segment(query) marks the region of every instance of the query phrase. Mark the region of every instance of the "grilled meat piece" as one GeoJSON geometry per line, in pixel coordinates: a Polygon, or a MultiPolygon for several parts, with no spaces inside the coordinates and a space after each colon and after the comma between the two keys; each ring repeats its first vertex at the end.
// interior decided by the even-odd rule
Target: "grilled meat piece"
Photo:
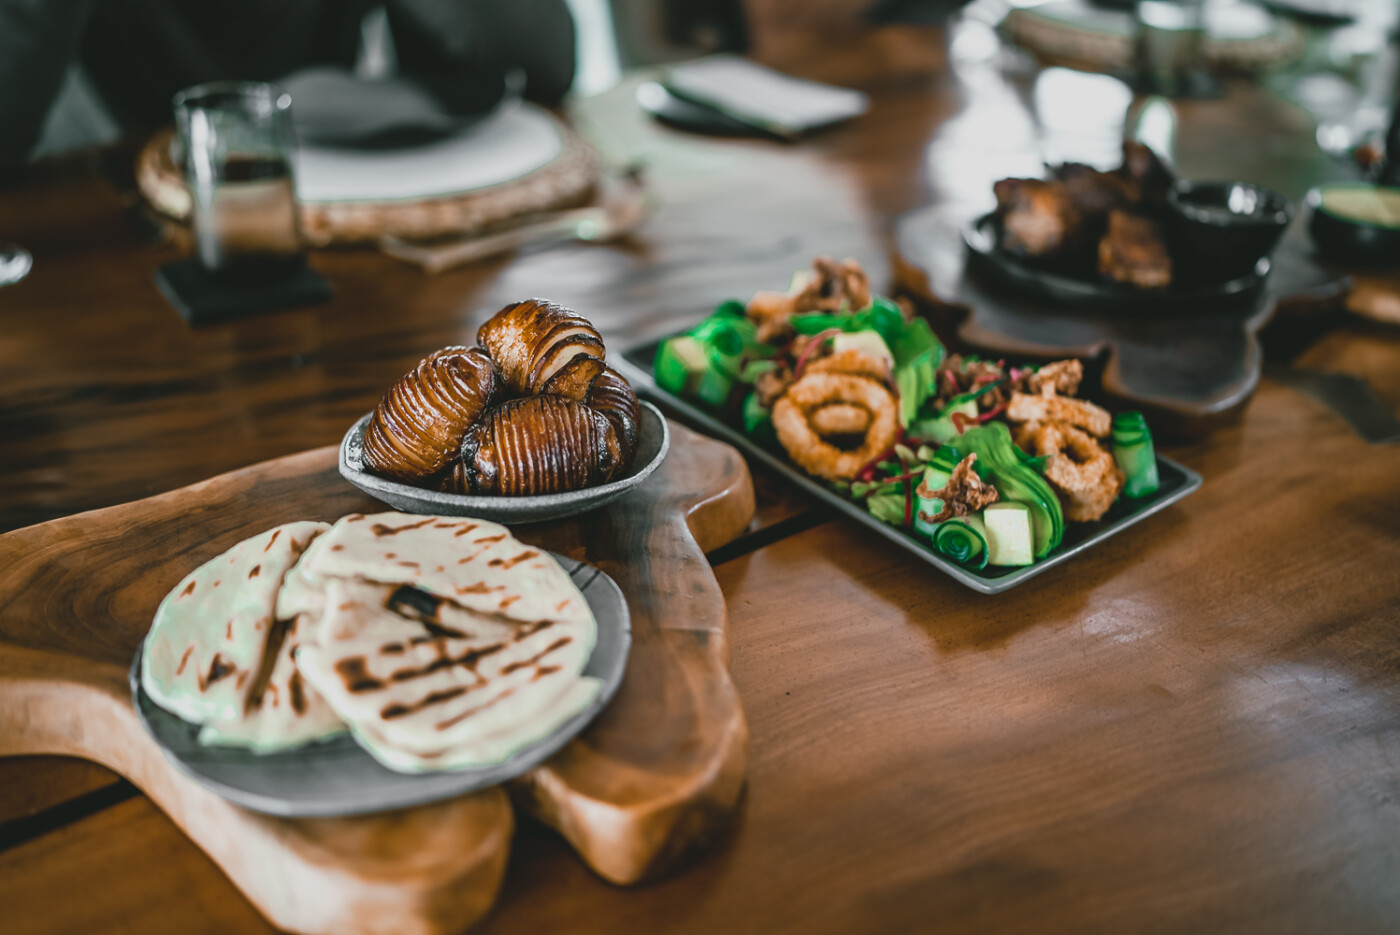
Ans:
{"type": "Polygon", "coordinates": [[[1098,271],[1110,279],[1143,288],[1162,288],[1170,285],[1172,278],[1172,262],[1168,254],[1157,223],[1149,218],[1114,210],[1109,216],[1108,231],[1099,242],[1098,257],[1098,271]]]}
{"type": "Polygon", "coordinates": [[[448,492],[524,496],[571,491],[611,480],[622,460],[616,432],[606,416],[587,406],[559,396],[543,395],[512,400],[496,408],[468,431],[463,441],[461,458],[443,485],[448,492]]]}
{"type": "Polygon", "coordinates": [[[996,182],[994,187],[1002,229],[1001,247],[1011,253],[1033,257],[1049,257],[1071,250],[1076,241],[1083,219],[1071,201],[1066,186],[1062,182],[1011,178],[996,182]]]}
{"type": "Polygon", "coordinates": [[[435,351],[391,386],[374,410],[364,436],[364,455],[373,472],[407,483],[415,483],[432,478],[448,467],[456,456],[465,433],[498,398],[501,389],[496,365],[483,349],[454,346],[435,351]]]}
{"type": "Polygon", "coordinates": [[[1100,220],[1110,211],[1130,207],[1137,202],[1138,192],[1136,187],[1115,172],[1101,172],[1087,165],[1075,163],[1067,163],[1051,170],[1055,179],[1063,184],[1068,200],[1082,218],[1100,220]]]}
{"type": "Polygon", "coordinates": [[[1150,148],[1143,144],[1132,140],[1125,140],[1123,144],[1123,162],[1117,173],[1123,180],[1135,189],[1135,203],[1145,208],[1154,209],[1164,205],[1167,191],[1175,180],[1174,174],[1150,148]]]}

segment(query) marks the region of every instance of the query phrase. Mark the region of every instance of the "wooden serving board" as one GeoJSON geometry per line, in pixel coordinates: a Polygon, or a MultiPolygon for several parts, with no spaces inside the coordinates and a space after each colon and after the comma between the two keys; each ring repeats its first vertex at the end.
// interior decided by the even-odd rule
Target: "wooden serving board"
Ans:
{"type": "Polygon", "coordinates": [[[274,460],[148,499],[53,521],[0,535],[0,756],[59,754],[92,759],[130,778],[203,848],[258,909],[279,928],[301,933],[445,933],[462,931],[491,908],[504,874],[514,826],[512,801],[559,831],[595,871],[616,884],[634,884],[666,870],[722,832],[741,795],[749,731],[729,673],[725,603],[704,553],[742,534],[754,514],[753,488],[745,462],[733,448],[672,424],[673,449],[664,465],[638,491],[600,511],[559,523],[517,527],[521,539],[599,566],[618,582],[629,600],[634,640],[627,674],[616,699],[583,734],[554,758],[512,784],[429,806],[355,818],[287,820],[250,812],[225,801],[175,770],[137,723],[125,674],[160,600],[189,570],[257,531],[296,519],[334,520],[345,513],[385,508],[338,477],[335,446],[274,460]]]}

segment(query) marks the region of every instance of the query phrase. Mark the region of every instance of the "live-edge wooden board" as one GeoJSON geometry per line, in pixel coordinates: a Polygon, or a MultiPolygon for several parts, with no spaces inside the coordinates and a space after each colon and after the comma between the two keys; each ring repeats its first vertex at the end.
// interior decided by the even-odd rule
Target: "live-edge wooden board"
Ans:
{"type": "Polygon", "coordinates": [[[201,847],[274,925],[300,933],[445,933],[462,931],[491,909],[504,874],[514,827],[512,800],[558,830],[597,873],[618,884],[636,883],[669,869],[723,831],[742,791],[749,739],[744,713],[729,676],[725,602],[703,553],[740,535],[755,512],[752,484],[744,461],[734,449],[673,424],[673,446],[667,462],[639,491],[605,509],[557,524],[517,527],[520,538],[598,565],[619,582],[630,603],[634,641],[626,680],[613,704],[569,747],[507,789],[495,788],[430,806],[358,818],[285,820],[253,813],[225,801],[174,770],[140,727],[131,707],[125,671],[161,597],[189,570],[250,534],[283,522],[383,509],[337,476],[334,446],[281,458],[148,499],[52,521],[0,536],[0,755],[61,754],[95,760],[132,779],[201,847]]]}

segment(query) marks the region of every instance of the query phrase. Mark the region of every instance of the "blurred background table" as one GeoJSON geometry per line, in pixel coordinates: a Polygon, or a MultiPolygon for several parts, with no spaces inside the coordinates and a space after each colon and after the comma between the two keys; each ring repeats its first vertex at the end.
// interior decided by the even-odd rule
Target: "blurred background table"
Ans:
{"type": "MultiPolygon", "coordinates": [[[[1199,494],[1028,586],[989,600],[756,473],[761,505],[751,534],[711,557],[731,612],[732,670],[751,722],[752,752],[747,802],[731,835],[690,871],[636,890],[618,890],[593,877],[553,835],[528,825],[518,839],[501,901],[482,932],[675,932],[1156,931],[1393,932],[1400,915],[1400,642],[1400,448],[1368,445],[1326,408],[1266,377],[1241,420],[1169,453],[1206,477],[1199,494]]],[[[592,317],[614,349],[686,326],[722,299],[780,285],[815,254],[858,257],[886,285],[895,219],[928,204],[967,214],[990,207],[992,181],[1066,158],[1110,164],[1134,97],[1116,78],[1008,63],[995,32],[974,22],[953,35],[947,70],[935,30],[909,29],[872,38],[884,61],[933,60],[913,76],[860,75],[851,49],[839,61],[783,47],[788,67],[862,84],[873,96],[868,115],[798,145],[696,138],[652,124],[634,104],[639,75],[573,106],[573,121],[606,155],[647,161],[660,210],[632,240],[612,246],[570,246],[498,259],[433,277],[371,251],[323,250],[311,260],[336,291],[330,304],[191,331],[157,293],[151,274],[182,250],[142,221],[123,169],[128,150],[40,163],[0,192],[0,232],[34,253],[30,278],[0,292],[0,530],[150,495],[268,458],[335,442],[396,377],[437,346],[471,342],[478,324],[507,301],[542,294],[592,317]]],[[[0,928],[7,932],[256,932],[267,926],[216,869],[135,789],[102,769],[70,760],[0,760],[0,928]]],[[[1293,196],[1343,170],[1317,147],[1314,118],[1255,82],[1232,81],[1221,99],[1177,103],[1176,166],[1184,176],[1248,178],[1293,196]]],[[[1391,407],[1400,406],[1400,330],[1367,317],[1339,312],[1288,351],[1300,366],[1364,376],[1391,407]]],[[[1367,278],[1366,308],[1394,308],[1395,275],[1367,278]]]]}

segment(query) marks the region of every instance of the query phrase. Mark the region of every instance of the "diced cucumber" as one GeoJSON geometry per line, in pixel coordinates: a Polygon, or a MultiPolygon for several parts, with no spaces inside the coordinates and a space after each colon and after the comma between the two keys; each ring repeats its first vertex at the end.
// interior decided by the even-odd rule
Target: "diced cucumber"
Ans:
{"type": "Polygon", "coordinates": [[[664,341],[659,349],[653,365],[654,374],[659,384],[669,392],[679,395],[685,394],[692,383],[692,374],[697,382],[700,373],[708,367],[708,359],[703,345],[692,336],[678,336],[664,341]]]}
{"type": "Polygon", "coordinates": [[[787,295],[795,295],[803,291],[808,285],[816,274],[811,270],[798,270],[793,273],[790,279],[787,291],[787,295]]]}
{"type": "Polygon", "coordinates": [[[691,336],[678,336],[663,342],[653,363],[653,371],[658,384],[668,391],[681,396],[696,398],[716,408],[723,406],[734,387],[732,378],[713,367],[703,343],[691,336]]]}
{"type": "Polygon", "coordinates": [[[724,407],[733,391],[734,383],[733,378],[712,366],[707,366],[700,376],[689,395],[716,409],[724,407]]]}
{"type": "Polygon", "coordinates": [[[996,502],[983,509],[983,519],[989,555],[987,563],[997,566],[1023,566],[1032,564],[1034,560],[1032,521],[1030,511],[1026,504],[1017,502],[996,502]]]}
{"type": "Polygon", "coordinates": [[[848,349],[860,350],[867,354],[883,358],[891,368],[894,364],[894,356],[879,332],[872,330],[866,330],[849,333],[836,334],[833,340],[833,350],[835,354],[848,349]]]}

